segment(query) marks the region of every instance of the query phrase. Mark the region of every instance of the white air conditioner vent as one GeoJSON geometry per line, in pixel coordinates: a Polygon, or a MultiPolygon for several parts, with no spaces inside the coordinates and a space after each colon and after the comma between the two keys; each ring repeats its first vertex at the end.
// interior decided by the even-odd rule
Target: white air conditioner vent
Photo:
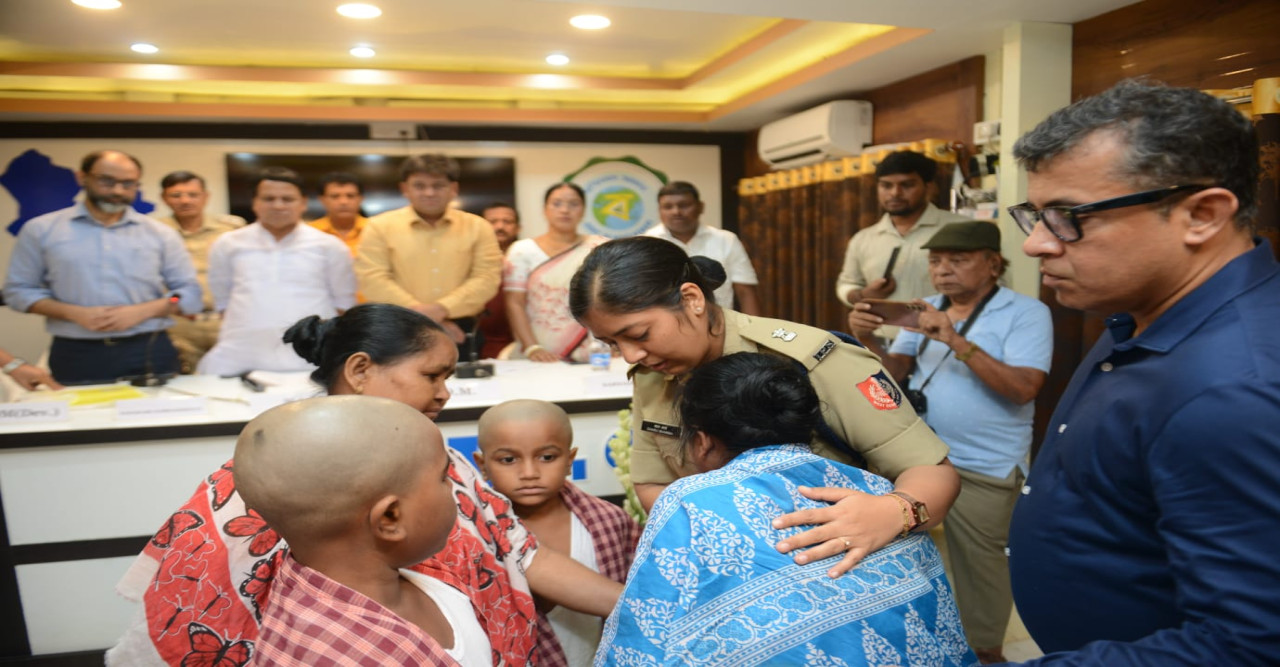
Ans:
{"type": "Polygon", "coordinates": [[[837,157],[857,155],[872,141],[872,106],[870,102],[853,100],[831,102],[765,125],[759,131],[758,148],[761,158],[777,170],[810,164],[837,157]]]}

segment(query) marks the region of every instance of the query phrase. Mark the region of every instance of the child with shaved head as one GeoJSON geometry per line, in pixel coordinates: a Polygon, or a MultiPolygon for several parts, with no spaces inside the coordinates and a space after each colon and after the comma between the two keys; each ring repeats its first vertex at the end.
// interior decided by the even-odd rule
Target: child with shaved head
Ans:
{"type": "Polygon", "coordinates": [[[281,562],[263,617],[255,664],[292,665],[492,665],[490,646],[466,595],[435,579],[407,569],[442,550],[457,518],[447,471],[449,463],[439,429],[422,413],[402,403],[387,399],[349,395],[317,398],[276,407],[251,421],[242,432],[235,447],[235,483],[246,504],[287,540],[290,549],[281,562]]]}
{"type": "MultiPolygon", "coordinates": [[[[511,500],[515,512],[543,546],[565,553],[582,564],[620,583],[624,582],[642,529],[621,508],[582,491],[567,480],[576,452],[570,420],[562,408],[546,401],[524,399],[505,402],[487,410],[479,419],[479,450],[474,455],[476,463],[494,488],[511,500]]],[[[602,619],[540,602],[538,611],[548,617],[570,665],[590,664],[601,635],[602,619]]]]}

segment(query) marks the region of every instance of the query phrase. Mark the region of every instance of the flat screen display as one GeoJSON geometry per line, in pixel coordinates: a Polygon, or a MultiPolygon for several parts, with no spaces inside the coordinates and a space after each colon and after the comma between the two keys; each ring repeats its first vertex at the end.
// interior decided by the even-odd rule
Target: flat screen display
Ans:
{"type": "MultiPolygon", "coordinates": [[[[252,222],[256,217],[252,210],[252,185],[261,169],[268,167],[284,167],[297,171],[304,181],[308,205],[303,219],[310,221],[324,216],[325,212],[318,200],[320,180],[329,172],[347,172],[355,175],[363,187],[362,215],[371,216],[408,205],[399,190],[399,167],[405,156],[377,154],[347,155],[297,155],[236,152],[226,155],[229,203],[229,212],[252,222]]],[[[513,158],[497,157],[455,157],[461,168],[458,208],[478,215],[493,202],[515,203],[515,162],[513,158]]]]}

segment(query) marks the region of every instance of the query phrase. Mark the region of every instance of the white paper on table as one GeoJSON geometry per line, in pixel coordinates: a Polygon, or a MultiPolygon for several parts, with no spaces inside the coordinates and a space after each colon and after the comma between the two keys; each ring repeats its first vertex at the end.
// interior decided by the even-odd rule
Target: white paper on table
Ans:
{"type": "Polygon", "coordinates": [[[115,401],[116,417],[123,420],[130,420],[198,416],[208,415],[208,400],[203,397],[189,397],[187,398],[150,398],[121,400],[115,401]]]}

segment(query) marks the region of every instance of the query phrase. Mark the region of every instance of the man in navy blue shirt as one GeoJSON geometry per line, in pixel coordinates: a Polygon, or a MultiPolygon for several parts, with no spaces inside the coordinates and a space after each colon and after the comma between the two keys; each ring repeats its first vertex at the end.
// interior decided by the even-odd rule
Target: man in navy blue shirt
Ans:
{"type": "Polygon", "coordinates": [[[1023,251],[1040,259],[1044,283],[1064,306],[1108,313],[1107,329],[1077,370],[1057,408],[1014,514],[1008,547],[1016,605],[1032,636],[1047,654],[1037,665],[1264,665],[1280,659],[1280,367],[1280,270],[1269,244],[1252,236],[1259,150],[1249,121],[1230,106],[1198,91],[1125,81],[1111,90],[1058,111],[1018,141],[1013,154],[1028,171],[1028,202],[1009,209],[1028,236],[1023,251]]]}

